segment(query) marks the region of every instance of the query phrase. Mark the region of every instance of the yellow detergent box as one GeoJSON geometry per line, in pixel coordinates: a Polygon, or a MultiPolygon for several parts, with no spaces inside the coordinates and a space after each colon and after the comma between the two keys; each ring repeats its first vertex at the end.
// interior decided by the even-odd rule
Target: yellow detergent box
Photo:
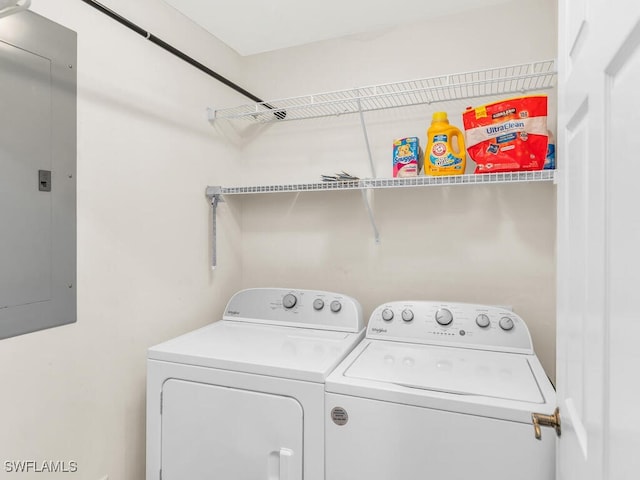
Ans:
{"type": "Polygon", "coordinates": [[[407,138],[398,139],[393,142],[393,177],[397,177],[401,178],[408,177],[414,177],[418,175],[420,168],[420,156],[419,139],[416,137],[405,137],[407,138]]]}

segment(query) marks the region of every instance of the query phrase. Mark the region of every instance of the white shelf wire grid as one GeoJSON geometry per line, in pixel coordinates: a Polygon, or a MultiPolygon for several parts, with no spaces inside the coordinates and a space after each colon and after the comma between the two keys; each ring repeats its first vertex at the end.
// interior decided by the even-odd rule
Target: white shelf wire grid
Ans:
{"type": "Polygon", "coordinates": [[[555,60],[546,60],[537,62],[434,77],[337,91],[270,101],[217,110],[213,113],[213,119],[244,120],[254,123],[267,123],[277,121],[287,121],[340,115],[408,106],[506,94],[524,93],[549,89],[555,86],[557,73],[555,60]]]}
{"type": "Polygon", "coordinates": [[[538,171],[508,172],[498,173],[472,174],[449,176],[422,176],[406,178],[393,178],[363,179],[356,181],[307,183],[272,185],[225,187],[208,187],[207,195],[211,197],[216,194],[227,195],[241,195],[250,194],[323,191],[355,190],[412,187],[447,186],[482,184],[513,183],[555,181],[555,170],[540,170],[538,171]]]}

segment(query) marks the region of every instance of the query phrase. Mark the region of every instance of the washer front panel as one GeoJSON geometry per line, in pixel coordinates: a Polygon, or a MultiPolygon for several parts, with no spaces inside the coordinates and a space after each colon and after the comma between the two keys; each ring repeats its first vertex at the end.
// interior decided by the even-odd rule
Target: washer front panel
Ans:
{"type": "Polygon", "coordinates": [[[333,480],[466,480],[470,479],[493,480],[554,480],[555,436],[552,430],[544,431],[541,441],[536,439],[531,425],[473,415],[463,414],[335,394],[327,394],[325,402],[326,478],[333,480]],[[342,409],[349,420],[341,425],[334,422],[331,413],[336,408],[342,409]]]}

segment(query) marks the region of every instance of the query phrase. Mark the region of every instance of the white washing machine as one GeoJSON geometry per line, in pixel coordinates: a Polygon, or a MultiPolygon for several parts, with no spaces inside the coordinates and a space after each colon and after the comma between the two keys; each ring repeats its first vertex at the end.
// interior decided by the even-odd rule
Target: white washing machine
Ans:
{"type": "Polygon", "coordinates": [[[415,301],[390,303],[380,306],[373,312],[368,325],[366,337],[327,379],[325,412],[326,458],[326,480],[467,480],[471,478],[491,480],[550,480],[554,478],[556,432],[552,429],[542,429],[540,439],[535,438],[532,413],[552,414],[556,405],[555,391],[533,350],[529,332],[524,320],[508,309],[479,305],[415,301]]]}
{"type": "Polygon", "coordinates": [[[319,291],[276,289],[246,289],[234,295],[228,303],[222,320],[151,348],[148,353],[147,414],[147,480],[258,480],[324,480],[324,382],[327,376],[364,336],[364,325],[360,304],[354,299],[341,294],[319,291]]]}

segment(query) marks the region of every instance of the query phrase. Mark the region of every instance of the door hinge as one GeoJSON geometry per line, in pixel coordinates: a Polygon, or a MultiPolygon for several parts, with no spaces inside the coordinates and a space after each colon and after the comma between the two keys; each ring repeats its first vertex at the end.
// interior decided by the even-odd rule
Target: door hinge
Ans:
{"type": "Polygon", "coordinates": [[[531,413],[532,422],[534,427],[534,432],[535,438],[540,440],[542,435],[541,426],[553,427],[555,429],[557,436],[561,436],[561,423],[559,409],[557,406],[555,410],[552,415],[548,415],[537,413],[531,413]]]}

